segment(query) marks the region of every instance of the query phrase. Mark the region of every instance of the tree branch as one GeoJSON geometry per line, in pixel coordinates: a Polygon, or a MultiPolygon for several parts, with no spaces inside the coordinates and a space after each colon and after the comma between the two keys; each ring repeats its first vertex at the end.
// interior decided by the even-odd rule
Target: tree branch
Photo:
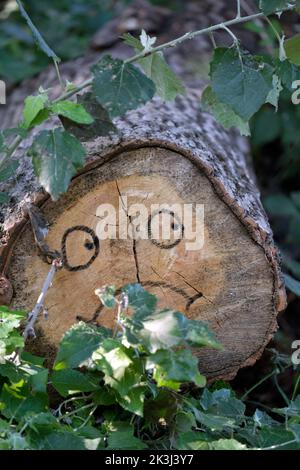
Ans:
{"type": "Polygon", "coordinates": [[[30,335],[35,337],[35,333],[34,326],[39,314],[42,309],[44,304],[44,300],[48,290],[51,286],[56,272],[62,265],[61,260],[55,259],[52,263],[50,270],[43,285],[41,293],[33,310],[29,313],[28,318],[28,322],[25,329],[23,334],[25,341],[30,335]]]}

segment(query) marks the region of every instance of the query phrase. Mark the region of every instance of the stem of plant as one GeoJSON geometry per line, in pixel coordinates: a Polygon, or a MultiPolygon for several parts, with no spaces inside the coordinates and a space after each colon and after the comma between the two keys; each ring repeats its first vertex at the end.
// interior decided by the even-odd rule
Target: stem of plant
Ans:
{"type": "Polygon", "coordinates": [[[294,401],[296,397],[297,393],[300,383],[300,372],[299,374],[295,384],[291,400],[294,401]]]}
{"type": "Polygon", "coordinates": [[[241,18],[241,4],[240,0],[237,0],[237,14],[236,18],[239,18],[237,19],[241,18]]]}
{"type": "Polygon", "coordinates": [[[276,374],[277,374],[277,370],[274,370],[266,376],[264,377],[247,391],[247,392],[244,393],[240,399],[240,400],[244,401],[251,392],[253,391],[263,383],[270,378],[276,374]]]}

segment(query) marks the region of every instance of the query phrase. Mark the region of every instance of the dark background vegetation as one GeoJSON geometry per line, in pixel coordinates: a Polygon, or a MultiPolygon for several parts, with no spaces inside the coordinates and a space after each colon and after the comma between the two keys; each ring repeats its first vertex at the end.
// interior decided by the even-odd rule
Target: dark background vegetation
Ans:
{"type": "MultiPolygon", "coordinates": [[[[266,105],[253,119],[251,145],[256,172],[266,209],[269,215],[276,241],[282,252],[284,270],[295,278],[300,280],[300,140],[300,106],[294,106],[291,102],[291,97],[287,95],[281,99],[278,114],[266,105]]],[[[129,0],[53,0],[26,0],[26,7],[34,23],[38,25],[46,40],[64,62],[83,55],[88,51],[91,39],[97,31],[111,19],[118,16],[132,1],[129,0]]],[[[49,65],[49,60],[36,46],[31,34],[15,7],[15,2],[0,0],[0,77],[7,81],[9,91],[27,78],[35,75],[49,65]]],[[[291,356],[291,341],[300,338],[300,300],[297,296],[300,292],[300,284],[295,283],[293,292],[288,291],[288,309],[279,318],[280,329],[260,361],[254,366],[241,371],[232,384],[235,389],[242,393],[267,375],[274,366],[274,361],[281,361],[283,355],[291,356]]],[[[249,406],[259,401],[264,407],[285,406],[281,390],[289,396],[295,385],[296,376],[290,368],[278,375],[279,388],[272,378],[265,382],[250,395],[249,406]]],[[[273,31],[265,25],[262,30],[258,25],[252,32],[255,38],[255,47],[259,46],[262,52],[276,48],[273,31]]],[[[187,7],[193,1],[175,0],[152,0],[153,4],[165,7],[179,12],[187,7]]],[[[282,25],[288,36],[300,31],[299,17],[285,14],[282,25]]],[[[233,3],[223,0],[214,2],[228,6],[233,3]]],[[[276,19],[274,23],[276,28],[280,28],[279,23],[276,19]]],[[[247,47],[253,48],[253,38],[247,47]]],[[[178,35],[183,33],[178,29],[178,35]]]]}

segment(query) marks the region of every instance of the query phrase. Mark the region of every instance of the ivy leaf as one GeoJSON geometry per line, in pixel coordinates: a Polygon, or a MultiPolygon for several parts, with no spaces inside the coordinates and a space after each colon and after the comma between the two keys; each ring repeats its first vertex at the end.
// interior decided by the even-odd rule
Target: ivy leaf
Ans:
{"type": "Polygon", "coordinates": [[[126,349],[119,341],[110,338],[104,340],[99,348],[94,353],[92,359],[96,366],[96,368],[104,373],[104,381],[106,385],[108,385],[114,389],[123,397],[128,394],[133,387],[138,383],[140,383],[142,375],[142,364],[132,358],[130,354],[130,350],[126,349]]]}
{"type": "Polygon", "coordinates": [[[204,347],[215,348],[213,349],[223,350],[222,346],[215,336],[215,334],[209,329],[208,325],[202,322],[193,320],[187,320],[187,324],[185,329],[186,333],[185,336],[185,340],[188,341],[191,346],[204,347]]]}
{"type": "Polygon", "coordinates": [[[129,110],[135,109],[141,105],[152,99],[155,93],[155,87],[154,83],[134,66],[119,59],[114,59],[110,56],[104,56],[99,62],[92,67],[94,78],[92,88],[97,101],[109,112],[111,118],[125,114],[129,110]]]}
{"type": "Polygon", "coordinates": [[[116,291],[115,286],[104,286],[104,287],[100,289],[96,289],[95,293],[99,298],[101,302],[105,307],[110,309],[114,307],[116,305],[115,292],[116,291]]]}
{"type": "Polygon", "coordinates": [[[99,380],[96,380],[87,374],[84,374],[78,371],[70,369],[54,370],[51,376],[51,381],[54,388],[58,391],[61,396],[65,397],[72,394],[80,392],[91,392],[96,390],[100,387],[98,384],[99,380]]]}
{"type": "Polygon", "coordinates": [[[59,370],[69,368],[75,368],[91,357],[94,351],[96,351],[105,337],[106,333],[104,329],[97,329],[83,322],[79,322],[69,329],[65,334],[61,342],[54,366],[54,370],[59,370]]]}
{"type": "Polygon", "coordinates": [[[107,111],[98,103],[92,93],[88,92],[83,95],[79,95],[77,99],[79,104],[81,104],[93,119],[93,123],[88,125],[77,124],[70,120],[65,117],[61,117],[61,120],[65,129],[72,134],[81,141],[87,141],[93,139],[94,137],[105,136],[111,133],[117,132],[116,128],[112,122],[107,111]]]}
{"type": "Polygon", "coordinates": [[[204,108],[212,114],[215,118],[225,129],[229,129],[233,127],[237,128],[240,131],[241,135],[250,136],[250,128],[248,122],[245,121],[239,116],[226,104],[221,102],[210,86],[208,86],[204,91],[202,95],[202,101],[204,108]]]}
{"type": "Polygon", "coordinates": [[[71,178],[75,175],[78,169],[84,164],[86,153],[80,142],[76,138],[59,128],[43,131],[38,134],[29,150],[28,155],[31,156],[35,172],[38,177],[41,184],[51,196],[53,200],[57,200],[60,195],[67,191],[71,178]]]}
{"type": "Polygon", "coordinates": [[[181,313],[169,310],[165,310],[149,317],[144,321],[142,323],[142,329],[138,331],[138,336],[142,343],[151,353],[155,353],[158,349],[167,349],[182,344],[184,337],[184,331],[186,324],[186,319],[181,313]]]}
{"type": "Polygon", "coordinates": [[[0,168],[0,182],[6,181],[8,179],[12,176],[13,176],[15,172],[19,165],[19,161],[17,160],[12,160],[5,162],[0,168]]]}
{"type": "Polygon", "coordinates": [[[53,113],[66,118],[70,120],[79,124],[83,124],[87,125],[92,124],[94,120],[92,116],[88,113],[82,105],[74,102],[65,100],[52,104],[50,108],[53,113]]]}
{"type": "Polygon", "coordinates": [[[147,446],[140,439],[136,438],[133,434],[134,430],[132,425],[126,423],[120,422],[113,422],[113,428],[108,437],[108,445],[107,450],[140,450],[147,449],[147,446]]]}
{"type": "Polygon", "coordinates": [[[262,63],[260,59],[254,57],[247,53],[236,50],[238,49],[216,48],[212,59],[210,72],[212,83],[212,89],[222,103],[226,104],[245,121],[249,120],[260,108],[266,101],[268,95],[273,87],[272,81],[273,73],[273,68],[268,64],[262,63]]]}
{"type": "Polygon", "coordinates": [[[198,364],[198,360],[193,355],[191,351],[186,349],[177,351],[167,350],[159,350],[147,358],[146,364],[146,368],[154,371],[153,373],[153,377],[159,387],[166,386],[173,389],[178,390],[181,384],[187,382],[193,382],[199,387],[204,387],[206,383],[206,378],[199,373],[198,364]]]}
{"type": "Polygon", "coordinates": [[[117,401],[122,407],[128,411],[137,415],[143,417],[144,411],[144,407],[145,395],[147,388],[146,386],[135,386],[129,390],[127,394],[117,396],[117,401]]]}
{"type": "Polygon", "coordinates": [[[148,292],[139,284],[127,284],[122,289],[122,293],[128,297],[128,305],[134,310],[133,321],[140,321],[146,318],[154,313],[156,308],[157,302],[157,298],[152,294],[148,292]]]}
{"type": "MultiPolygon", "coordinates": [[[[181,80],[174,73],[165,60],[162,52],[156,52],[138,61],[145,73],[155,84],[157,93],[163,100],[170,101],[174,100],[178,94],[185,94],[185,88],[181,80]]],[[[123,38],[126,43],[134,48],[137,53],[143,51],[145,46],[140,41],[129,34],[125,34],[123,38]]],[[[147,40],[145,39],[145,44],[147,44],[147,40]]]]}
{"type": "Polygon", "coordinates": [[[290,0],[260,0],[259,2],[259,6],[263,13],[268,16],[269,15],[275,13],[279,13],[285,10],[295,7],[296,1],[290,0]]]}
{"type": "Polygon", "coordinates": [[[239,450],[239,451],[243,450],[247,450],[247,446],[243,444],[242,444],[235,439],[219,439],[219,440],[211,442],[209,445],[209,449],[212,450],[239,450]]]}
{"type": "Polygon", "coordinates": [[[5,383],[2,388],[2,391],[0,397],[0,406],[3,405],[4,407],[1,413],[7,418],[21,419],[28,413],[38,413],[46,411],[48,407],[48,398],[46,394],[42,393],[37,393],[33,394],[30,387],[27,384],[19,386],[19,384],[12,385],[10,386],[5,383]]]}
{"type": "Polygon", "coordinates": [[[43,436],[43,434],[37,441],[36,448],[39,450],[87,450],[85,443],[85,439],[81,437],[74,433],[66,431],[60,430],[57,430],[50,432],[43,436]]]}
{"type": "MultiPolygon", "coordinates": [[[[45,111],[45,108],[48,101],[48,97],[46,93],[44,93],[34,96],[29,96],[25,99],[23,113],[23,121],[21,125],[23,128],[28,129],[35,125],[40,123],[40,120],[37,121],[39,114],[43,111],[45,111]]],[[[46,116],[43,112],[42,117],[46,116]]]]}

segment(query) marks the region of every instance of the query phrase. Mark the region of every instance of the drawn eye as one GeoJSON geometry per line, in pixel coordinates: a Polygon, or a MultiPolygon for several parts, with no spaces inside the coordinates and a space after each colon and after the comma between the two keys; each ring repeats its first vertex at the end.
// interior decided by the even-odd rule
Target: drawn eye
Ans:
{"type": "Polygon", "coordinates": [[[167,209],[161,209],[149,216],[148,221],[148,236],[152,244],[162,249],[170,249],[178,245],[182,240],[184,236],[184,227],[179,218],[174,212],[167,209]]]}
{"type": "Polygon", "coordinates": [[[94,231],[90,228],[86,226],[75,226],[66,230],[62,238],[61,247],[61,251],[63,260],[64,268],[70,271],[79,271],[84,270],[91,266],[97,257],[99,253],[100,249],[100,244],[99,240],[94,231]],[[84,252],[79,250],[81,241],[75,235],[76,232],[82,232],[89,235],[89,238],[85,238],[83,245],[86,250],[90,251],[94,250],[93,254],[86,262],[86,256],[84,252]],[[70,264],[68,253],[68,242],[71,246],[71,252],[74,258],[75,254],[78,258],[78,253],[79,255],[80,261],[84,261],[80,264],[74,265],[70,264]]]}

